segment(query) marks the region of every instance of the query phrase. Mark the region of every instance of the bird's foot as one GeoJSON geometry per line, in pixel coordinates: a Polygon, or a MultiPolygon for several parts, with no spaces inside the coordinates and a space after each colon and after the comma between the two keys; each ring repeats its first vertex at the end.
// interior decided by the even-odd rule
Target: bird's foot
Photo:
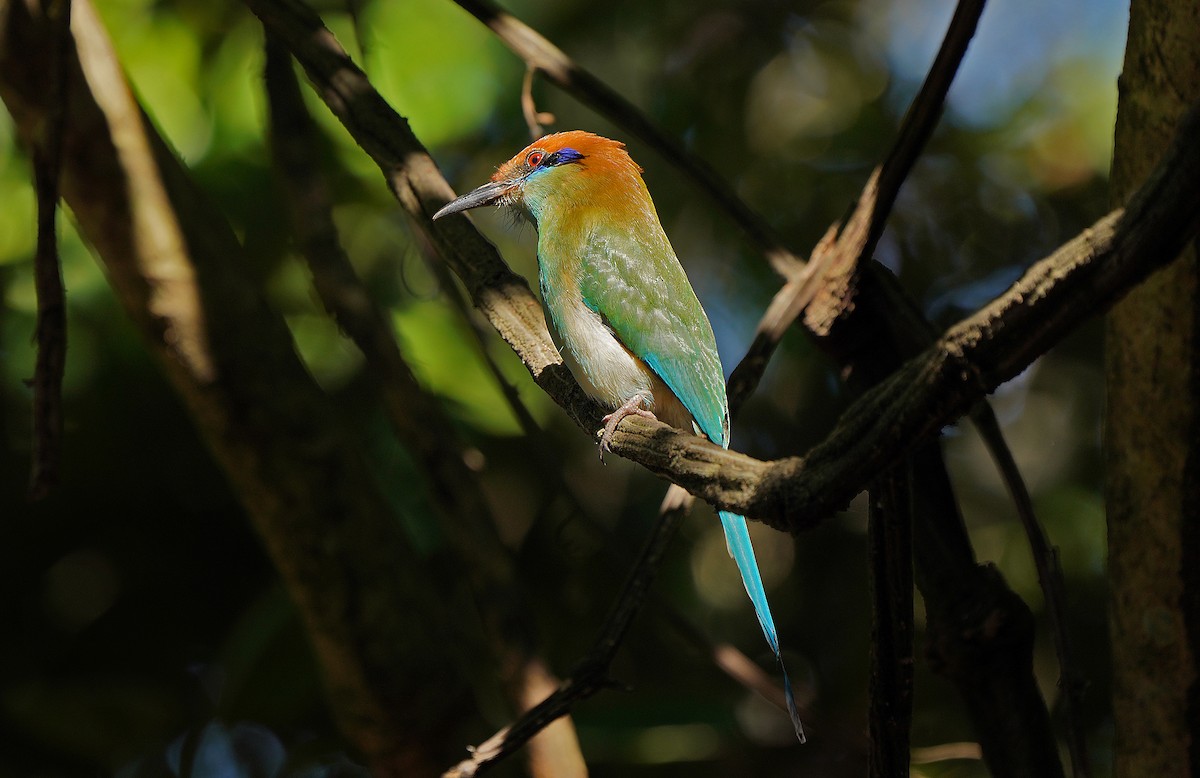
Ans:
{"type": "Polygon", "coordinates": [[[653,420],[658,420],[653,412],[643,407],[649,401],[641,395],[635,395],[618,408],[614,412],[603,417],[604,427],[597,432],[599,439],[599,457],[603,463],[605,454],[611,452],[610,443],[613,435],[619,423],[628,416],[634,415],[653,420]]]}

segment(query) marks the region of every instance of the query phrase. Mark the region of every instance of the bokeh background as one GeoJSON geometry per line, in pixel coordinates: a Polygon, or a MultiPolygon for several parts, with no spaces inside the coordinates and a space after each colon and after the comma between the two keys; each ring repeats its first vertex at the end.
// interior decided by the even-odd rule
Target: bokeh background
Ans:
{"type": "MultiPolygon", "coordinates": [[[[0,775],[99,775],[147,764],[204,730],[216,765],[240,743],[242,762],[331,775],[353,768],[332,724],[301,626],[246,518],[65,214],[61,226],[69,322],[63,481],[50,498],[32,506],[26,499],[34,319],[32,173],[6,113],[0,113],[0,440],[0,775]]],[[[939,43],[955,4],[947,0],[512,2],[505,4],[712,164],[803,255],[845,210],[885,150],[939,43]]],[[[792,673],[810,692],[813,745],[798,755],[784,717],[720,673],[678,617],[772,665],[710,509],[699,507],[688,521],[613,669],[629,691],[607,692],[579,706],[574,717],[593,775],[859,775],[864,754],[868,631],[863,501],[795,540],[757,525],[753,532],[792,673]]],[[[951,323],[996,295],[1029,264],[1103,214],[1127,4],[1118,0],[1013,1],[989,5],[953,89],[942,125],[905,186],[877,254],[939,326],[951,323]]],[[[536,387],[498,337],[483,343],[548,434],[526,439],[483,360],[472,326],[447,301],[377,170],[317,101],[310,102],[326,133],[340,227],[351,259],[391,315],[407,356],[426,387],[440,396],[468,440],[534,609],[542,650],[561,675],[587,650],[649,526],[665,485],[622,460],[599,465],[594,447],[536,387]]],[[[261,28],[241,4],[224,0],[100,0],[98,7],[138,94],[156,123],[242,237],[258,277],[288,321],[303,359],[375,456],[406,516],[422,517],[420,489],[363,376],[362,356],[324,313],[290,241],[266,149],[261,28]]],[[[1100,327],[1093,321],[996,393],[995,405],[1067,575],[1071,628],[1088,689],[1084,715],[1097,776],[1106,774],[1111,726],[1107,705],[1103,509],[1100,493],[1100,327]]],[[[326,22],[427,146],[460,192],[473,187],[529,140],[518,102],[524,65],[475,20],[447,0],[318,4],[326,22]]],[[[732,224],[678,172],[603,118],[542,82],[533,92],[558,129],[583,128],[625,140],[645,174],[666,228],[712,320],[727,373],[737,362],[778,282],[732,224]]],[[[828,431],[846,402],[835,369],[797,333],[789,336],[734,430],[733,447],[766,458],[802,453],[828,431]]],[[[1058,675],[1032,561],[1002,486],[973,430],[947,428],[945,448],[979,558],[995,562],[1038,617],[1037,675],[1053,707],[1058,675]]],[[[922,664],[919,634],[914,746],[933,746],[973,739],[953,690],[922,664]]],[[[477,743],[511,718],[484,656],[462,671],[476,679],[472,712],[459,723],[462,745],[477,743]]],[[[477,212],[476,221],[518,271],[535,277],[534,232],[499,213],[477,212]]],[[[976,761],[916,764],[916,775],[983,776],[976,761]]],[[[407,528],[430,553],[443,541],[432,519],[407,528]]],[[[521,774],[518,760],[496,774],[521,774]]]]}

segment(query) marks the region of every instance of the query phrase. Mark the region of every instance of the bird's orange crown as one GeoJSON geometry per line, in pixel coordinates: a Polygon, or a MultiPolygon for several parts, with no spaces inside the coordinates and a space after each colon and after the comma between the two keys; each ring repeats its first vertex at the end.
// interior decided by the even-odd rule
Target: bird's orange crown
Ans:
{"type": "Polygon", "coordinates": [[[640,175],[642,169],[630,158],[623,143],[584,131],[574,130],[547,135],[532,143],[498,168],[491,180],[495,182],[511,181],[521,178],[539,169],[565,164],[578,163],[583,169],[604,173],[620,172],[640,175]]]}

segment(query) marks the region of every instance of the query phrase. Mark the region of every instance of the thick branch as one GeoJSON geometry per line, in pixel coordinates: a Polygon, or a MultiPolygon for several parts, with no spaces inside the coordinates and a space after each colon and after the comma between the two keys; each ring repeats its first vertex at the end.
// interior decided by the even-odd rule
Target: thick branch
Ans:
{"type": "MultiPolygon", "coordinates": [[[[284,186],[298,243],[312,273],[314,285],[326,309],[363,352],[368,371],[374,376],[393,430],[420,467],[428,499],[459,556],[477,606],[490,637],[500,677],[518,712],[526,710],[531,689],[548,683],[544,662],[534,654],[535,641],[511,558],[497,531],[499,526],[475,474],[467,467],[463,455],[465,445],[435,398],[419,385],[400,349],[385,313],[374,303],[343,250],[333,218],[329,188],[318,164],[320,145],[318,131],[303,102],[290,54],[268,35],[265,78],[274,162],[284,186]]],[[[553,732],[537,737],[531,745],[531,761],[543,775],[570,776],[582,760],[572,724],[566,720],[553,732]]]]}
{"type": "MultiPolygon", "coordinates": [[[[844,505],[882,469],[926,436],[964,414],[974,402],[1024,368],[1084,319],[1098,313],[1159,266],[1196,231],[1200,193],[1200,148],[1180,142],[1125,212],[1112,213],[1035,266],[999,300],[953,329],[893,379],[858,402],[826,442],[805,457],[766,463],[713,446],[691,435],[638,418],[625,421],[613,438],[613,451],[673,480],[706,501],[796,532],[844,505]]],[[[526,283],[512,272],[465,218],[429,222],[428,214],[451,198],[452,192],[406,124],[373,89],[308,7],[296,0],[246,0],[251,9],[288,45],[333,111],[355,139],[379,164],[401,203],[462,278],[477,305],[524,362],[539,385],[591,435],[601,411],[583,395],[560,362],[546,331],[541,311],[526,283]]],[[[1195,136],[1194,120],[1180,134],[1195,136]]]]}
{"type": "MultiPolygon", "coordinates": [[[[441,643],[470,639],[455,628],[401,525],[356,448],[346,440],[327,399],[299,361],[286,325],[257,291],[232,229],[196,190],[181,165],[150,126],[131,93],[98,18],[87,0],[74,0],[69,75],[70,122],[64,128],[62,193],[81,229],[102,260],[115,293],[191,413],[198,431],[225,472],[265,543],[307,627],[341,723],[379,775],[427,774],[439,717],[449,715],[462,685],[451,657],[411,638],[414,621],[441,643]]],[[[29,143],[49,110],[43,58],[52,45],[43,19],[32,15],[28,3],[0,1],[0,93],[24,142],[29,143]]]]}
{"type": "Polygon", "coordinates": [[[802,530],[845,503],[877,473],[924,438],[963,415],[980,398],[1022,370],[1085,319],[1102,312],[1130,288],[1167,262],[1200,226],[1200,150],[1193,141],[1200,128],[1196,111],[1181,125],[1171,152],[1125,210],[1111,213],[1032,268],[1000,298],[951,329],[930,348],[852,406],[829,438],[804,457],[764,463],[736,454],[725,455],[640,420],[625,425],[626,434],[614,437],[614,450],[665,475],[706,500],[788,530],[802,530]],[[646,457],[655,442],[664,449],[646,457]]]}

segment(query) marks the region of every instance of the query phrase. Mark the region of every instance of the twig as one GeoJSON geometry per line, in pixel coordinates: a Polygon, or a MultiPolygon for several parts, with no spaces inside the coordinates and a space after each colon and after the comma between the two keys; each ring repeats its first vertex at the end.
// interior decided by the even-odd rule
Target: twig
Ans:
{"type": "MultiPolygon", "coordinates": [[[[740,404],[757,385],[779,341],[803,311],[808,329],[818,337],[827,335],[833,323],[853,304],[849,286],[856,271],[871,257],[902,184],[934,130],[948,90],[973,35],[984,6],[984,0],[960,0],[931,69],[904,118],[896,138],[883,163],[869,177],[850,216],[839,226],[831,226],[815,248],[803,273],[791,278],[774,296],[758,326],[753,342],[730,376],[730,405],[740,404]]],[[[845,364],[850,355],[841,355],[845,364]]]]}
{"type": "Polygon", "coordinates": [[[64,127],[66,121],[68,76],[67,62],[71,44],[71,0],[43,0],[44,13],[55,31],[48,61],[48,80],[52,95],[41,137],[32,145],[37,211],[37,235],[34,271],[37,311],[35,336],[37,351],[33,381],[33,427],[31,472],[28,496],[30,500],[40,500],[47,496],[58,479],[63,429],[62,384],[64,375],[67,344],[66,302],[57,239],[57,213],[64,127]]]}
{"type": "Polygon", "coordinates": [[[489,0],[456,0],[457,4],[492,30],[500,40],[526,62],[527,66],[540,72],[550,81],[645,142],[695,181],[746,234],[780,276],[788,280],[801,272],[803,264],[783,242],[766,221],[745,203],[723,179],[702,159],[688,151],[685,144],[665,133],[625,98],[579,65],[539,33],[489,0]]]}
{"type": "MultiPolygon", "coordinates": [[[[534,655],[532,631],[527,622],[512,562],[496,532],[499,522],[495,519],[479,484],[462,457],[462,443],[437,401],[420,386],[403,357],[384,312],[373,303],[340,244],[327,185],[317,167],[319,145],[317,128],[305,108],[288,52],[273,36],[266,35],[266,85],[274,163],[283,180],[298,243],[312,273],[314,286],[327,310],[362,351],[369,371],[375,375],[392,426],[423,472],[430,503],[442,514],[442,526],[462,559],[509,692],[519,710],[524,708],[530,678],[542,664],[534,655]]],[[[537,749],[546,761],[567,759],[572,763],[582,760],[570,726],[555,739],[555,746],[537,749]]]]}
{"type": "MultiPolygon", "coordinates": [[[[993,304],[961,323],[891,381],[857,403],[827,441],[803,459],[791,458],[768,464],[713,446],[693,435],[642,419],[627,419],[613,436],[614,451],[679,483],[707,501],[793,532],[803,530],[843,505],[879,472],[915,444],[918,436],[930,435],[969,409],[985,393],[1017,373],[1086,318],[1100,313],[1117,297],[1162,264],[1196,232],[1200,191],[1200,149],[1177,142],[1168,158],[1127,209],[1110,214],[1037,265],[993,304]]],[[[527,284],[512,272],[463,217],[430,222],[427,216],[454,196],[406,125],[370,86],[307,7],[296,0],[246,0],[251,9],[287,43],[335,114],[383,170],[398,199],[464,282],[476,305],[521,358],[536,382],[591,436],[601,413],[570,378],[549,338],[541,311],[527,284]]],[[[1193,119],[1177,138],[1196,131],[1193,119]]]]}
{"type": "MultiPolygon", "coordinates": [[[[412,638],[414,620],[461,639],[464,651],[483,650],[441,604],[445,592],[437,589],[377,480],[363,466],[363,452],[349,440],[327,398],[300,362],[285,322],[259,293],[233,229],[202,195],[138,106],[98,16],[87,0],[73,1],[72,32],[76,45],[69,64],[71,120],[65,128],[61,193],[81,231],[104,264],[116,297],[186,406],[198,431],[255,525],[303,619],[339,717],[377,776],[432,774],[431,759],[448,737],[433,723],[459,706],[462,678],[447,653],[412,638]]],[[[0,93],[24,144],[35,141],[51,101],[45,57],[54,42],[35,4],[0,1],[0,93]]]]}
{"type": "Polygon", "coordinates": [[[547,112],[538,112],[532,91],[536,68],[531,65],[527,65],[526,72],[522,83],[521,100],[522,112],[531,136],[531,140],[536,140],[544,135],[544,126],[555,122],[554,114],[547,112]]]}
{"type": "Polygon", "coordinates": [[[913,748],[911,758],[912,764],[929,764],[943,761],[958,760],[979,760],[983,757],[978,743],[970,742],[954,742],[925,747],[913,748]]]}
{"type": "Polygon", "coordinates": [[[574,704],[616,684],[607,673],[624,635],[645,598],[663,555],[687,512],[692,497],[676,487],[669,491],[660,511],[659,520],[642,551],[593,647],[558,690],[511,725],[502,729],[486,741],[471,750],[471,757],[445,772],[442,778],[469,778],[480,774],[516,750],[547,725],[567,713],[574,704]]]}
{"type": "MultiPolygon", "coordinates": [[[[485,327],[472,312],[470,305],[453,279],[453,275],[437,253],[436,246],[423,235],[417,234],[418,246],[437,282],[440,292],[447,298],[462,317],[471,333],[476,346],[476,352],[483,361],[525,436],[533,438],[541,434],[541,429],[529,408],[521,398],[518,388],[507,377],[488,347],[488,336],[495,332],[485,327]]],[[[539,454],[544,450],[538,446],[539,454]]]]}

